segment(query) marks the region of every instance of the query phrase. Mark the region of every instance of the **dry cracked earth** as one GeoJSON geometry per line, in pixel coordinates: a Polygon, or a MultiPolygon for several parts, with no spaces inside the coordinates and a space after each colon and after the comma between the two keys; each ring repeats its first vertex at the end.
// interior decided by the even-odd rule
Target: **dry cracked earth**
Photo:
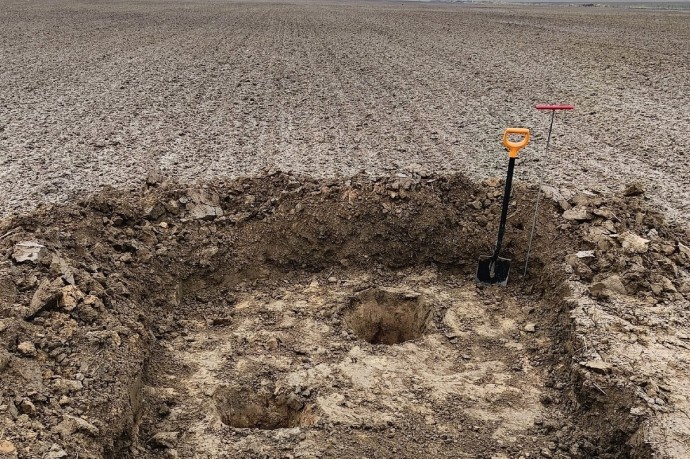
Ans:
{"type": "Polygon", "coordinates": [[[373,3],[153,2],[0,1],[0,388],[0,459],[275,458],[687,459],[690,455],[690,229],[688,225],[690,118],[690,14],[671,11],[559,7],[373,3]],[[474,280],[477,258],[492,252],[503,190],[502,128],[511,125],[531,127],[534,136],[518,163],[503,255],[514,260],[507,288],[479,286],[474,280]],[[533,109],[538,102],[573,102],[577,110],[557,116],[551,152],[543,154],[548,116],[533,109]],[[528,272],[522,272],[540,176],[546,183],[528,272]]]}

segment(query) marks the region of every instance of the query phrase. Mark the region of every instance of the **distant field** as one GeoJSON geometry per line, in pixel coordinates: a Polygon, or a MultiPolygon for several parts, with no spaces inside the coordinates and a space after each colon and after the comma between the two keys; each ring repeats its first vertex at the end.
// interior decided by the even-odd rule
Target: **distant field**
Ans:
{"type": "Polygon", "coordinates": [[[416,162],[433,171],[462,171],[476,177],[503,174],[505,158],[500,145],[500,133],[508,125],[529,126],[536,136],[517,168],[518,176],[535,178],[544,171],[547,182],[564,189],[610,189],[637,178],[648,183],[652,198],[676,219],[690,210],[690,172],[687,164],[690,122],[690,30],[687,13],[670,11],[556,6],[463,5],[407,3],[289,4],[188,1],[158,2],[4,1],[0,15],[0,188],[0,215],[29,209],[41,201],[59,201],[107,185],[139,185],[152,167],[184,180],[256,173],[263,168],[279,168],[322,177],[348,175],[363,171],[371,175],[389,174],[416,162]],[[542,158],[547,117],[532,108],[539,102],[571,102],[578,109],[556,120],[553,149],[548,158],[542,158]]]}

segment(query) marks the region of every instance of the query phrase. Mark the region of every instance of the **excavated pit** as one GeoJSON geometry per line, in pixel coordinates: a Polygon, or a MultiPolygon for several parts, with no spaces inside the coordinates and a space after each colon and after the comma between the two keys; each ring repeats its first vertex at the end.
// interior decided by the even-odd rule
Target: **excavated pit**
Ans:
{"type": "Polygon", "coordinates": [[[423,296],[417,293],[399,292],[388,289],[371,288],[357,295],[352,299],[351,310],[346,313],[345,321],[352,331],[360,338],[372,344],[394,345],[420,338],[425,333],[432,308],[426,302],[423,296]]]}
{"type": "Polygon", "coordinates": [[[276,395],[267,391],[257,391],[251,387],[220,387],[214,394],[215,405],[222,422],[231,427],[269,430],[302,426],[301,417],[305,405],[295,394],[283,395],[276,395]]]}
{"type": "MultiPolygon", "coordinates": [[[[598,259],[577,258],[564,269],[563,259],[593,246],[547,202],[541,209],[529,276],[513,276],[507,289],[479,287],[473,280],[477,256],[490,252],[500,204],[500,186],[478,186],[460,176],[371,180],[364,177],[327,182],[277,174],[191,189],[173,183],[152,187],[133,197],[108,192],[74,206],[49,208],[2,223],[0,244],[7,254],[0,275],[4,305],[1,333],[12,354],[1,381],[10,401],[46,427],[26,457],[41,457],[57,444],[68,453],[110,458],[197,457],[383,457],[400,456],[463,457],[650,458],[653,450],[640,429],[644,422],[629,375],[594,355],[614,346],[609,339],[578,336],[582,324],[569,276],[586,282],[624,257],[608,246],[598,259]],[[33,262],[17,262],[13,250],[21,241],[35,241],[44,247],[33,262]]],[[[535,190],[518,183],[506,235],[505,254],[519,266],[528,235],[535,190]]],[[[11,442],[29,436],[33,425],[17,423],[8,436],[11,442]]],[[[609,309],[616,299],[605,287],[596,290],[609,309]]],[[[657,389],[652,402],[668,400],[663,389],[657,389]]],[[[640,222],[639,213],[628,211],[631,227],[640,222]]]]}

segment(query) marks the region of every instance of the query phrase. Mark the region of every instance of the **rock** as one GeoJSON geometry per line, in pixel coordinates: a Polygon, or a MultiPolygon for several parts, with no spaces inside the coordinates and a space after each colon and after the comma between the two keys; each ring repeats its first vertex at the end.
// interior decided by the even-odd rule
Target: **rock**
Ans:
{"type": "Polygon", "coordinates": [[[81,381],[75,380],[71,380],[63,378],[59,378],[54,380],[53,384],[55,388],[62,394],[66,394],[71,392],[75,392],[83,389],[83,385],[81,381]]]}
{"type": "Polygon", "coordinates": [[[526,332],[530,333],[534,333],[536,330],[536,325],[533,323],[529,323],[525,325],[524,330],[526,332]]]}
{"type": "Polygon", "coordinates": [[[278,349],[280,341],[276,337],[272,337],[267,341],[266,345],[269,350],[274,350],[278,349]]]}
{"type": "Polygon", "coordinates": [[[611,210],[602,208],[597,208],[599,209],[593,209],[592,212],[595,216],[601,217],[608,220],[613,220],[615,217],[615,215],[611,210]]]}
{"type": "Polygon", "coordinates": [[[52,308],[57,306],[62,295],[62,288],[64,285],[62,278],[57,278],[52,281],[46,279],[42,280],[33,296],[28,310],[24,316],[25,319],[31,319],[44,309],[52,308]]]}
{"type": "Polygon", "coordinates": [[[146,185],[150,187],[154,187],[163,182],[164,178],[160,171],[156,170],[150,170],[146,178],[146,185]]]}
{"type": "Polygon", "coordinates": [[[151,445],[157,448],[174,448],[178,442],[179,432],[172,431],[170,432],[159,432],[153,435],[150,440],[151,445]]]}
{"type": "Polygon", "coordinates": [[[71,437],[73,434],[78,432],[85,433],[92,436],[96,436],[99,434],[99,430],[96,426],[81,418],[69,415],[63,415],[63,421],[54,427],[54,431],[66,439],[71,437]]]}
{"type": "Polygon", "coordinates": [[[680,242],[678,242],[678,246],[679,252],[680,252],[690,257],[690,247],[689,247],[685,245],[680,242]]]}
{"type": "Polygon", "coordinates": [[[223,211],[219,204],[219,199],[218,195],[208,190],[202,189],[189,191],[190,202],[186,204],[192,219],[202,219],[209,220],[223,215],[223,211]]]}
{"type": "Polygon", "coordinates": [[[70,311],[76,308],[79,301],[84,298],[85,294],[79,290],[75,285],[69,285],[61,289],[61,297],[59,302],[59,306],[63,309],[70,311]]]}
{"type": "Polygon", "coordinates": [[[483,205],[481,201],[482,200],[476,200],[472,202],[471,201],[470,206],[476,210],[478,210],[482,209],[483,205]]]}
{"type": "Polygon", "coordinates": [[[690,293],[690,280],[686,280],[681,283],[679,288],[678,289],[679,292],[682,293],[690,293]]]}
{"type": "Polygon", "coordinates": [[[590,250],[586,251],[580,251],[575,254],[577,258],[581,259],[584,258],[593,258],[595,257],[595,253],[594,250],[590,250]]]}
{"type": "Polygon", "coordinates": [[[563,212],[569,210],[573,207],[564,199],[560,199],[557,204],[563,212]]]}
{"type": "Polygon", "coordinates": [[[644,408],[640,407],[632,407],[630,410],[630,414],[636,416],[641,416],[645,415],[646,411],[644,408]]]}
{"type": "Polygon", "coordinates": [[[157,220],[166,214],[166,207],[160,202],[155,201],[146,205],[144,209],[144,213],[147,218],[151,220],[157,220]]]}
{"type": "Polygon", "coordinates": [[[628,231],[619,236],[619,240],[621,244],[624,251],[628,253],[646,253],[649,249],[649,240],[641,237],[632,232],[628,231]]]}
{"type": "Polygon", "coordinates": [[[2,440],[0,443],[0,458],[12,457],[16,457],[17,451],[16,447],[11,441],[7,440],[2,440]]]}
{"type": "Polygon", "coordinates": [[[660,280],[660,282],[662,286],[664,291],[672,293],[678,292],[671,280],[667,278],[662,276],[660,280]]]}
{"type": "Polygon", "coordinates": [[[601,281],[602,284],[608,289],[616,293],[623,295],[627,295],[627,291],[619,276],[617,275],[613,275],[601,281]]]}
{"type": "Polygon", "coordinates": [[[626,185],[623,192],[624,196],[630,197],[644,194],[646,191],[646,187],[642,183],[638,181],[634,181],[626,185]]]}
{"type": "Polygon", "coordinates": [[[575,194],[571,199],[572,204],[576,207],[584,207],[590,205],[596,197],[597,195],[590,191],[582,191],[575,194]]]}
{"type": "Polygon", "coordinates": [[[29,262],[38,263],[42,262],[49,254],[49,253],[45,246],[33,241],[24,241],[26,242],[21,242],[15,245],[12,256],[17,263],[29,262]]]}
{"type": "Polygon", "coordinates": [[[606,300],[611,297],[611,293],[609,289],[607,289],[605,285],[598,281],[597,283],[589,287],[589,294],[598,299],[602,300],[606,300]]]}
{"type": "Polygon", "coordinates": [[[591,360],[580,364],[590,370],[596,373],[602,374],[606,374],[610,373],[613,367],[610,363],[605,362],[602,360],[594,359],[596,360],[591,360]]]}
{"type": "Polygon", "coordinates": [[[496,176],[491,176],[493,177],[490,177],[485,180],[485,184],[490,187],[495,187],[499,186],[500,182],[501,182],[500,178],[496,176]]]}
{"type": "Polygon", "coordinates": [[[587,280],[587,281],[591,280],[593,276],[593,272],[590,267],[579,258],[575,255],[568,255],[566,258],[566,262],[572,269],[574,273],[583,279],[587,280]]]}
{"type": "Polygon", "coordinates": [[[574,221],[587,221],[592,220],[593,216],[586,207],[577,206],[568,210],[564,211],[563,216],[564,219],[574,221]]]}
{"type": "Polygon", "coordinates": [[[28,357],[32,357],[36,356],[37,352],[35,346],[32,342],[28,341],[26,341],[19,343],[17,347],[18,351],[23,355],[28,357]]]}
{"type": "Polygon", "coordinates": [[[0,372],[4,371],[9,365],[11,358],[11,356],[9,352],[8,352],[4,349],[0,348],[0,372]]]}

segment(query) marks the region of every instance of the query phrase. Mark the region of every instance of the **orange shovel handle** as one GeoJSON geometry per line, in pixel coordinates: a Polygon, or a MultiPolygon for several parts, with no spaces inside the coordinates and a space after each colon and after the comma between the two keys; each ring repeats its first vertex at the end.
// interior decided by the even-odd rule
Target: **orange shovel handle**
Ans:
{"type": "Polygon", "coordinates": [[[503,137],[503,145],[509,149],[509,154],[510,158],[517,158],[519,150],[526,146],[530,139],[530,133],[529,129],[525,128],[506,128],[503,137]],[[523,137],[520,141],[514,142],[509,140],[509,135],[518,135],[523,137]]]}

